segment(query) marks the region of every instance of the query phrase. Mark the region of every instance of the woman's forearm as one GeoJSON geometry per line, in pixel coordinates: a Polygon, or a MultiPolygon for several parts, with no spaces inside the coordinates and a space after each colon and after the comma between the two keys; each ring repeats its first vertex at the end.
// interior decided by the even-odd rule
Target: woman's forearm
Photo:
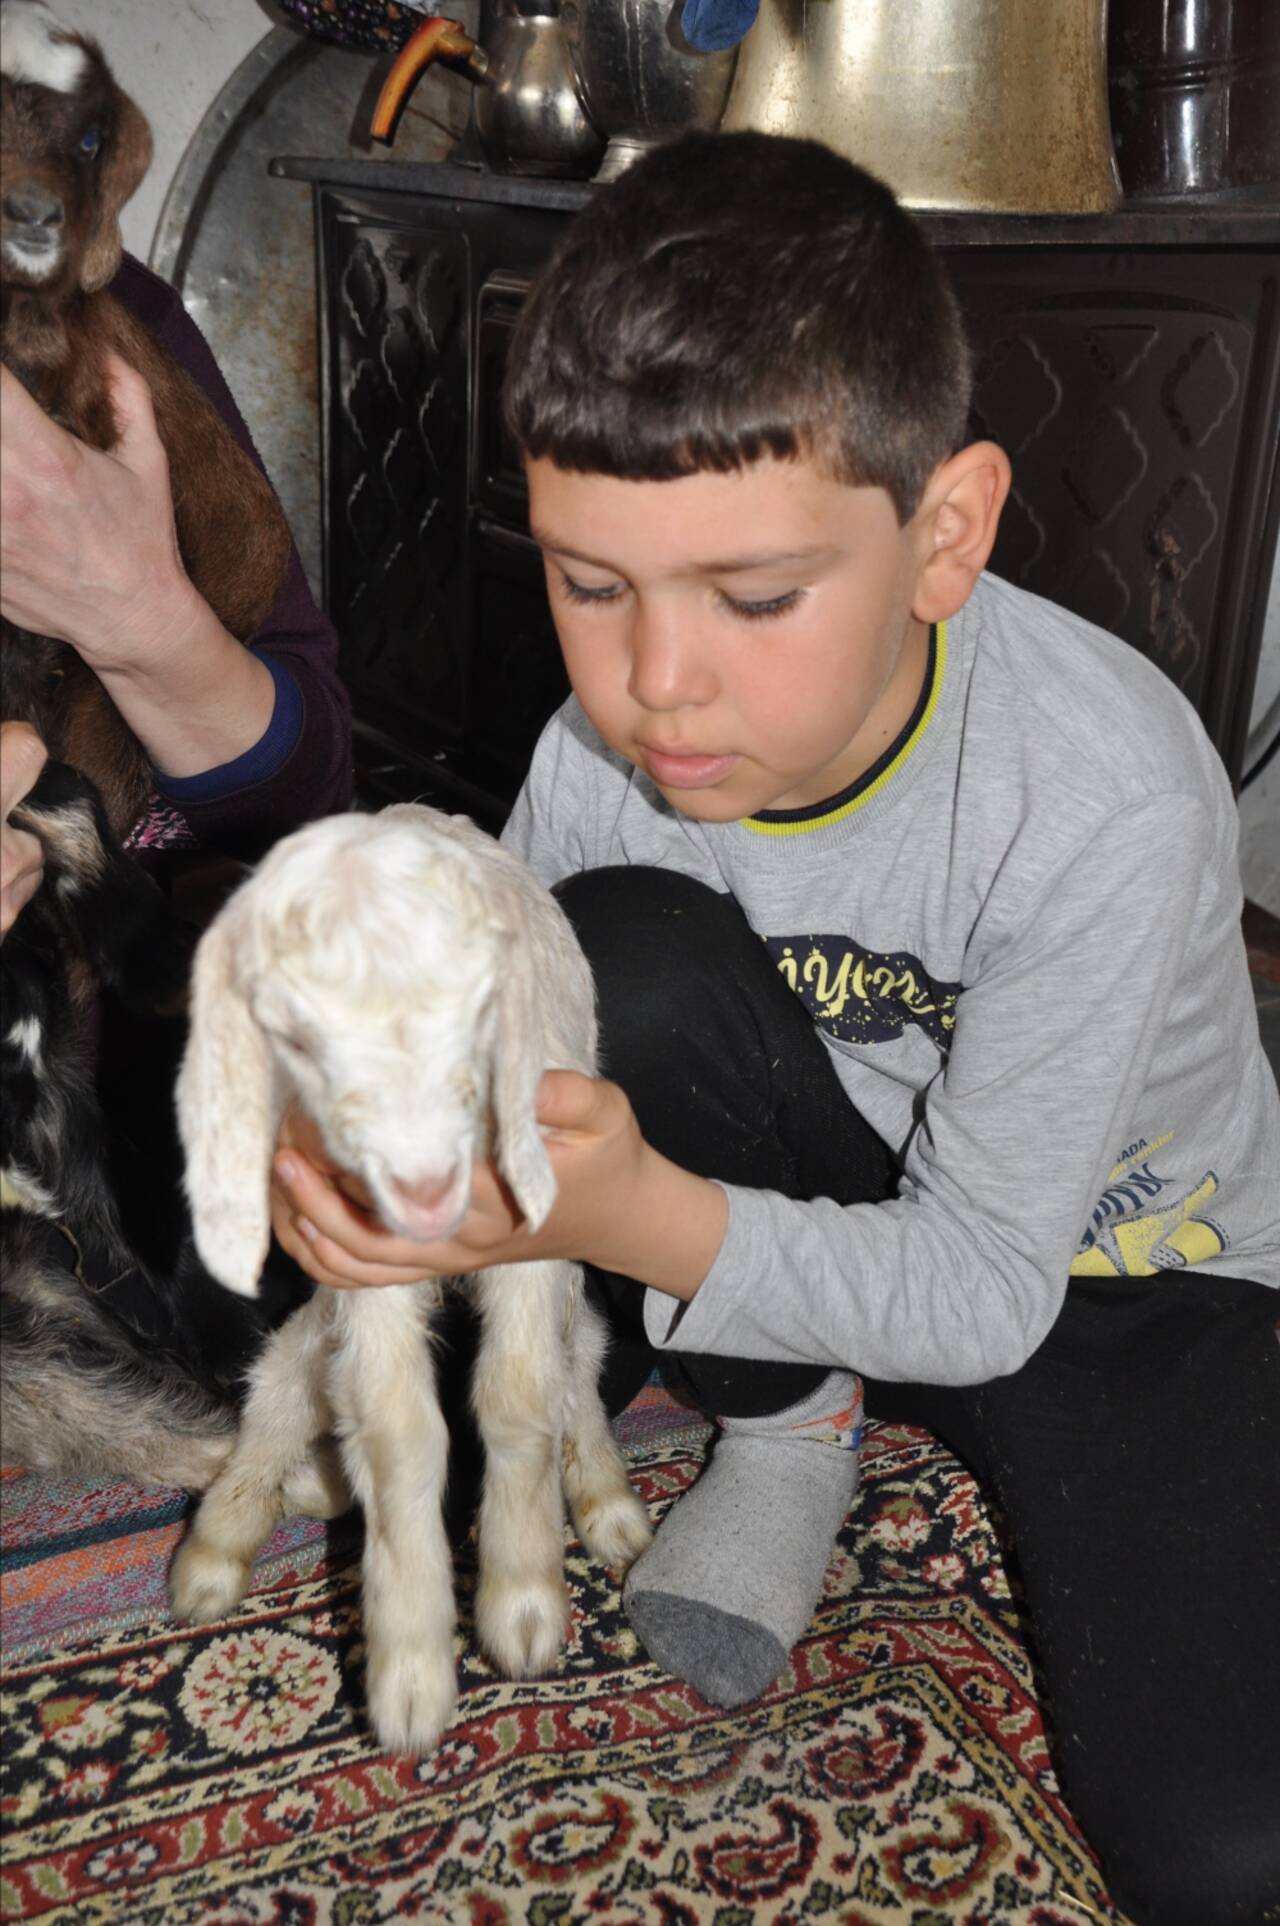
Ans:
{"type": "Polygon", "coordinates": [[[101,681],[162,775],[177,779],[191,777],[233,761],[260,740],[270,724],[275,701],[275,684],[268,667],[227,631],[189,582],[174,596],[148,647],[126,663],[95,663],[101,681]]]}

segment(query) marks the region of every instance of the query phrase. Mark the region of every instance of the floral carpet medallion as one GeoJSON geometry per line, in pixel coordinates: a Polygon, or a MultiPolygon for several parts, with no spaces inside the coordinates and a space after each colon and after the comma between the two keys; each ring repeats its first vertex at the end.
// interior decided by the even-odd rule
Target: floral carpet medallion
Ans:
{"type": "MultiPolygon", "coordinates": [[[[622,1614],[616,1578],[572,1547],[568,1564],[575,1611],[558,1675],[517,1685],[498,1679],[476,1652],[468,1620],[472,1570],[460,1561],[459,1712],[434,1755],[421,1761],[380,1755],[363,1722],[357,1538],[352,1525],[268,1550],[254,1593],[229,1621],[196,1631],[176,1626],[158,1601],[179,1515],[156,1525],[156,1492],[132,1493],[151,1551],[155,1599],[122,1612],[87,1590],[77,1626],[64,1626],[31,1573],[67,1550],[31,1539],[25,1478],[6,1480],[6,1629],[3,1711],[2,1918],[159,1926],[370,1926],[395,1920],[550,1926],[579,1921],[678,1926],[831,1921],[833,1926],[1080,1926],[1083,1920],[1124,1926],[1056,1793],[1028,1665],[990,1521],[958,1463],[919,1431],[870,1428],[862,1495],[845,1529],[816,1619],[785,1676],[756,1704],[726,1714],[645,1662],[622,1614]]],[[[707,1431],[653,1393],[621,1422],[635,1483],[657,1517],[698,1472],[707,1431]]]]}

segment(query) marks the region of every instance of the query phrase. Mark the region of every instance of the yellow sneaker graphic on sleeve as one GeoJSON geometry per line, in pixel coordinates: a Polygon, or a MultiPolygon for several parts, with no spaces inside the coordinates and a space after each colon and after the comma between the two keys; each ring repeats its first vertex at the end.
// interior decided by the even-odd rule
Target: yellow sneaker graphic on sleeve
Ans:
{"type": "MultiPolygon", "coordinates": [[[[1218,1192],[1217,1175],[1210,1170],[1189,1192],[1159,1209],[1108,1216],[1108,1208],[1117,1193],[1109,1189],[1095,1213],[1095,1227],[1069,1267],[1072,1276],[1143,1276],[1161,1270],[1195,1266],[1221,1254],[1228,1247],[1225,1233],[1215,1221],[1199,1215],[1218,1192]]],[[[1150,1178],[1149,1166],[1142,1166],[1150,1181],[1164,1189],[1164,1180],[1150,1178]]]]}

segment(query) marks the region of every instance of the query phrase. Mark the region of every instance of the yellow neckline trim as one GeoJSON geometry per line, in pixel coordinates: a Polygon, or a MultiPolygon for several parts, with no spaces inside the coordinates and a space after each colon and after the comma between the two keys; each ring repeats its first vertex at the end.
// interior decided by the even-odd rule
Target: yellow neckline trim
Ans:
{"type": "Polygon", "coordinates": [[[883,790],[901,769],[923,739],[936,711],[942,686],[947,655],[947,629],[945,621],[936,624],[936,656],[933,676],[927,700],[919,721],[898,752],[873,781],[848,800],[822,815],[809,817],[796,822],[763,822],[754,818],[742,819],[741,826],[758,835],[773,837],[794,837],[823,829],[841,822],[864,807],[883,790]]]}

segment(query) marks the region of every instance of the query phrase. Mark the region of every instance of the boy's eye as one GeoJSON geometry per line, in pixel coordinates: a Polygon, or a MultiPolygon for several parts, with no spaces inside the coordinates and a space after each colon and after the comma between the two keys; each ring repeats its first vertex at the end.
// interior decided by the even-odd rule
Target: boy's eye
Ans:
{"type": "Polygon", "coordinates": [[[588,587],[576,581],[561,569],[559,573],[561,587],[568,600],[581,604],[599,604],[614,601],[623,591],[623,584],[615,583],[600,587],[588,587]]]}
{"type": "Polygon", "coordinates": [[[784,614],[797,606],[802,599],[805,591],[798,588],[773,597],[759,600],[748,600],[732,597],[722,591],[718,591],[721,604],[736,616],[749,620],[766,619],[784,614]]]}

